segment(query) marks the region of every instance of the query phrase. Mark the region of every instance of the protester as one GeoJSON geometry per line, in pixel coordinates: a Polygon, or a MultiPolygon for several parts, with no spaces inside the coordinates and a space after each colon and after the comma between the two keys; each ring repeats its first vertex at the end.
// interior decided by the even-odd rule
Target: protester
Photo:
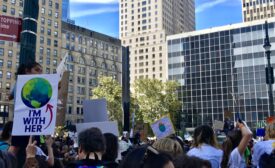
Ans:
{"type": "Polygon", "coordinates": [[[222,160],[223,152],[223,151],[218,148],[217,141],[213,130],[210,126],[206,125],[202,125],[202,126],[197,127],[194,132],[194,140],[192,148],[187,154],[189,156],[193,156],[206,160],[210,161],[212,168],[219,168],[222,160]]]}
{"type": "Polygon", "coordinates": [[[160,139],[156,141],[153,145],[153,147],[159,151],[165,152],[171,155],[171,157],[175,158],[180,155],[183,154],[183,150],[181,146],[177,141],[170,138],[162,138],[164,139],[160,139]]]}
{"type": "Polygon", "coordinates": [[[118,142],[118,137],[111,133],[106,133],[104,134],[106,145],[106,150],[102,157],[102,161],[104,162],[105,166],[107,166],[109,168],[117,168],[118,166],[118,162],[117,164],[116,160],[118,156],[119,145],[118,142]]]}
{"type": "Polygon", "coordinates": [[[171,159],[170,155],[164,153],[160,153],[155,149],[150,146],[141,146],[128,153],[126,157],[122,162],[120,166],[120,168],[174,168],[174,166],[172,162],[172,157],[171,159]]]}
{"type": "Polygon", "coordinates": [[[252,137],[252,133],[243,120],[241,123],[237,121],[236,127],[238,130],[229,131],[227,135],[227,138],[223,144],[223,148],[224,154],[221,166],[223,168],[244,168],[246,167],[246,163],[244,159],[244,153],[252,137]]]}
{"type": "MultiPolygon", "coordinates": [[[[16,156],[17,156],[18,164],[18,168],[22,168],[23,165],[25,161],[26,155],[25,150],[28,144],[29,136],[12,136],[11,143],[9,150],[11,152],[16,156]]],[[[16,77],[17,79],[17,75],[32,74],[41,74],[42,72],[42,67],[39,63],[35,62],[30,62],[26,64],[20,64],[17,70],[16,77]]],[[[9,100],[11,100],[15,98],[16,96],[16,84],[15,84],[9,96],[9,100]]],[[[38,143],[39,138],[38,136],[37,141],[38,143]]]]}
{"type": "Polygon", "coordinates": [[[179,156],[173,161],[175,168],[211,168],[211,166],[210,162],[201,159],[196,157],[189,157],[185,155],[181,155],[179,156]]]}
{"type": "Polygon", "coordinates": [[[1,134],[0,146],[0,150],[5,151],[7,151],[9,149],[11,141],[11,135],[13,123],[14,122],[11,121],[7,122],[4,126],[3,130],[1,134]]]}
{"type": "Polygon", "coordinates": [[[32,137],[29,137],[28,146],[27,144],[26,151],[26,162],[25,160],[24,168],[39,168],[39,164],[36,158],[35,158],[37,150],[36,145],[37,141],[32,141],[32,137]]]}
{"type": "Polygon", "coordinates": [[[267,125],[265,130],[266,134],[266,141],[262,141],[258,142],[254,145],[253,151],[252,160],[253,165],[259,167],[259,162],[262,155],[266,153],[266,154],[270,155],[275,148],[275,122],[267,125]]]}
{"type": "Polygon", "coordinates": [[[79,160],[69,164],[67,167],[70,168],[79,168],[83,166],[90,166],[91,168],[96,167],[104,166],[102,161],[101,160],[106,148],[105,144],[105,140],[103,135],[99,129],[97,128],[89,128],[80,133],[79,132],[78,141],[79,148],[78,152],[78,156],[79,160]]]}

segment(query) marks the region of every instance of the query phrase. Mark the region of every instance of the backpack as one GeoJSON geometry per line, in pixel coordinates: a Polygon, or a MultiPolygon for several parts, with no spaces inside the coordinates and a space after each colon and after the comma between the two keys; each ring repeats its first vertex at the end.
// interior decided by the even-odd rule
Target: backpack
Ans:
{"type": "Polygon", "coordinates": [[[259,168],[275,168],[275,149],[274,149],[271,154],[264,153],[260,158],[259,163],[259,168]]]}

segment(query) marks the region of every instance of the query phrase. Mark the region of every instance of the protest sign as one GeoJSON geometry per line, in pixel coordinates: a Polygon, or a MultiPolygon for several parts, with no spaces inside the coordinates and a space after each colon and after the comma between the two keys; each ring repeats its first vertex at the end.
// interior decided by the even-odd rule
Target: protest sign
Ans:
{"type": "Polygon", "coordinates": [[[64,57],[62,59],[56,70],[57,72],[58,75],[59,73],[60,80],[61,80],[64,73],[67,69],[67,63],[66,65],[68,57],[68,53],[66,53],[64,57]]]}
{"type": "Polygon", "coordinates": [[[213,129],[216,130],[223,130],[224,126],[224,122],[216,120],[214,120],[213,125],[213,129]]]}
{"type": "Polygon", "coordinates": [[[153,132],[157,138],[158,139],[164,138],[170,135],[175,133],[175,131],[172,123],[169,117],[164,117],[160,119],[152,124],[151,123],[151,127],[153,131],[153,132]]]}
{"type": "Polygon", "coordinates": [[[84,122],[97,122],[108,121],[107,106],[107,104],[106,99],[94,99],[92,100],[87,100],[83,101],[84,122]]]}
{"type": "Polygon", "coordinates": [[[102,132],[103,133],[111,133],[117,136],[119,136],[118,125],[116,121],[106,121],[104,122],[96,122],[82,123],[76,124],[76,129],[78,134],[83,131],[89,128],[95,127],[100,129],[102,132]]]}
{"type": "Polygon", "coordinates": [[[59,76],[56,74],[50,74],[44,75],[19,75],[17,79],[16,94],[15,101],[14,118],[14,122],[13,126],[12,135],[50,135],[54,133],[55,124],[56,120],[57,98],[58,90],[58,80],[59,76]]]}

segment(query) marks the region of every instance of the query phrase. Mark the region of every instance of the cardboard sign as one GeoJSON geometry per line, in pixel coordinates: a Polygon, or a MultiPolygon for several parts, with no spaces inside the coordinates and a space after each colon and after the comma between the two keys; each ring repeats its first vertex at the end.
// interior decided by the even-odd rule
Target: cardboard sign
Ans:
{"type": "Polygon", "coordinates": [[[45,75],[19,75],[17,81],[15,102],[14,117],[14,122],[13,126],[12,135],[50,135],[54,133],[56,118],[57,101],[58,87],[58,80],[59,76],[56,74],[49,74],[45,75]]]}
{"type": "Polygon", "coordinates": [[[64,57],[62,59],[56,70],[58,72],[56,73],[60,75],[60,80],[61,80],[64,73],[67,69],[66,62],[67,64],[68,54],[67,52],[64,57]]]}
{"type": "Polygon", "coordinates": [[[83,101],[84,122],[97,122],[108,121],[107,107],[107,103],[106,99],[94,99],[92,100],[87,100],[83,101]]]}
{"type": "Polygon", "coordinates": [[[103,133],[111,133],[117,136],[119,136],[118,125],[116,121],[107,121],[105,122],[98,122],[82,123],[76,124],[76,129],[78,134],[83,131],[89,128],[95,127],[100,129],[102,132],[103,133]]]}
{"type": "Polygon", "coordinates": [[[213,125],[213,129],[216,130],[223,130],[224,126],[224,122],[216,120],[214,120],[213,125]]]}
{"type": "Polygon", "coordinates": [[[17,18],[8,16],[0,15],[0,40],[10,41],[19,42],[20,42],[20,34],[22,30],[22,20],[21,18],[17,18]]]}
{"type": "Polygon", "coordinates": [[[157,138],[158,139],[164,138],[170,135],[175,133],[175,131],[172,123],[170,118],[168,117],[164,117],[160,119],[152,124],[151,123],[151,127],[153,131],[153,132],[157,138]]]}

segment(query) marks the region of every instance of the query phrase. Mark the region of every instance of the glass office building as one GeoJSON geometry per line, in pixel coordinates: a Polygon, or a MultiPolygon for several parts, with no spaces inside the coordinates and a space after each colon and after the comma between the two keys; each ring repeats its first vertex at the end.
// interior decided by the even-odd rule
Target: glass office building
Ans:
{"type": "MultiPolygon", "coordinates": [[[[234,120],[240,118],[247,121],[249,125],[255,128],[259,122],[263,121],[269,116],[268,89],[266,82],[265,68],[267,63],[263,47],[265,35],[264,25],[264,21],[257,21],[255,22],[243,23],[180,34],[171,36],[168,36],[168,68],[169,80],[177,80],[181,85],[179,92],[179,99],[183,102],[182,111],[182,116],[185,127],[195,127],[202,124],[212,124],[214,120],[224,121],[225,117],[234,120]]],[[[270,39],[271,45],[271,61],[273,68],[275,64],[275,20],[273,19],[268,21],[270,39]]]]}

